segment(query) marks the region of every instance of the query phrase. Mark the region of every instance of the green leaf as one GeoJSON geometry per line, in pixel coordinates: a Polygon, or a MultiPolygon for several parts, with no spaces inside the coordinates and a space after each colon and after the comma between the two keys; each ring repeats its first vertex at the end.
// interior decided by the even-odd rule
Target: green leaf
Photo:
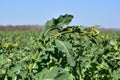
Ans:
{"type": "Polygon", "coordinates": [[[58,21],[57,27],[61,27],[65,25],[68,25],[71,21],[73,18],[73,16],[72,15],[64,14],[66,15],[62,15],[57,19],[58,21]]]}
{"type": "Polygon", "coordinates": [[[113,74],[113,80],[119,80],[120,78],[120,72],[119,71],[115,71],[114,69],[113,74]]]}
{"type": "MultiPolygon", "coordinates": [[[[63,69],[55,66],[53,67],[52,67],[49,69],[45,68],[39,73],[35,75],[35,80],[71,80],[68,78],[72,78],[72,77],[70,74],[63,69]]],[[[72,79],[72,80],[73,80],[74,79],[72,79]]]]}
{"type": "Polygon", "coordinates": [[[110,43],[111,46],[116,46],[117,45],[117,41],[115,41],[111,40],[110,43]]]}
{"type": "Polygon", "coordinates": [[[68,42],[64,42],[57,39],[56,41],[55,39],[56,46],[58,49],[59,50],[66,53],[67,61],[71,66],[75,66],[75,62],[73,56],[71,54],[72,45],[68,42]]]}
{"type": "Polygon", "coordinates": [[[53,19],[46,22],[45,25],[45,31],[44,35],[45,35],[50,31],[54,29],[59,29],[63,27],[64,27],[64,26],[69,24],[73,18],[73,16],[72,15],[64,14],[66,15],[62,15],[56,19],[54,17],[53,19]]]}
{"type": "Polygon", "coordinates": [[[53,18],[53,19],[46,22],[45,25],[45,29],[48,30],[50,28],[54,28],[56,24],[56,22],[57,20],[53,18]]]}
{"type": "Polygon", "coordinates": [[[57,77],[53,80],[73,80],[73,78],[74,78],[72,74],[70,76],[70,74],[66,72],[66,73],[59,74],[61,75],[57,77]]]}

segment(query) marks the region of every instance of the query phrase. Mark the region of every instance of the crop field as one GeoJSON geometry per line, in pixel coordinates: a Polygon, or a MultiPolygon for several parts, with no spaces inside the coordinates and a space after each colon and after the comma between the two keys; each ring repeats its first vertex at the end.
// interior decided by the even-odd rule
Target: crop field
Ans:
{"type": "Polygon", "coordinates": [[[51,19],[45,23],[45,29],[42,31],[0,31],[0,80],[120,80],[120,32],[118,31],[108,32],[110,31],[100,31],[94,27],[86,27],[88,28],[81,26],[67,26],[71,21],[73,17],[74,16],[70,15],[66,14],[67,15],[61,15],[60,17],[51,19]]]}

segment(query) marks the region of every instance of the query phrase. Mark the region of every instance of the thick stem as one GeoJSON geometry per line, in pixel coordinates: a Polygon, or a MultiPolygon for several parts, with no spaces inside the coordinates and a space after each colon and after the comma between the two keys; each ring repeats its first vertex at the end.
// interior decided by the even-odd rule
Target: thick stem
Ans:
{"type": "Polygon", "coordinates": [[[67,33],[71,33],[73,31],[66,31],[59,33],[53,36],[52,35],[52,39],[55,39],[59,36],[67,33]]]}
{"type": "Polygon", "coordinates": [[[83,80],[82,77],[81,73],[80,75],[79,73],[79,80],[83,80]]]}

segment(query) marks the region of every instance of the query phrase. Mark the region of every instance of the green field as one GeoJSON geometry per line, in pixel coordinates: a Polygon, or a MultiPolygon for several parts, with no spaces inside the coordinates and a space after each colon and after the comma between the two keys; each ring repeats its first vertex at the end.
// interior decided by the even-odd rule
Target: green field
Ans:
{"type": "Polygon", "coordinates": [[[87,28],[80,26],[69,26],[65,28],[63,28],[63,26],[69,24],[71,20],[74,17],[71,15],[66,15],[68,14],[58,17],[60,18],[50,20],[46,22],[45,26],[45,30],[40,32],[41,31],[0,31],[0,80],[119,80],[120,78],[120,32],[112,31],[111,32],[107,31],[100,31],[93,27],[89,27],[87,28]]]}

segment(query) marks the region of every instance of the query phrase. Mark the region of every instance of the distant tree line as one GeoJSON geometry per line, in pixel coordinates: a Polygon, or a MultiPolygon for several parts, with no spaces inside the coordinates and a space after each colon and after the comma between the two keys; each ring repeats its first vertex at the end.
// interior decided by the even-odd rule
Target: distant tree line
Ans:
{"type": "Polygon", "coordinates": [[[41,25],[18,25],[12,26],[14,25],[9,25],[3,26],[5,25],[0,25],[0,30],[5,31],[7,30],[10,31],[8,30],[12,31],[17,30],[24,31],[28,30],[33,31],[40,31],[44,29],[45,28],[41,25]]]}
{"type": "MultiPolygon", "coordinates": [[[[44,26],[40,25],[13,25],[15,26],[11,25],[0,25],[0,31],[15,31],[16,30],[25,31],[29,30],[27,31],[42,31],[44,28],[44,26]]],[[[120,29],[110,28],[101,28],[101,25],[95,25],[91,27],[96,27],[97,28],[101,31],[120,31],[120,29]]],[[[85,25],[80,25],[83,26],[85,25]]]]}

